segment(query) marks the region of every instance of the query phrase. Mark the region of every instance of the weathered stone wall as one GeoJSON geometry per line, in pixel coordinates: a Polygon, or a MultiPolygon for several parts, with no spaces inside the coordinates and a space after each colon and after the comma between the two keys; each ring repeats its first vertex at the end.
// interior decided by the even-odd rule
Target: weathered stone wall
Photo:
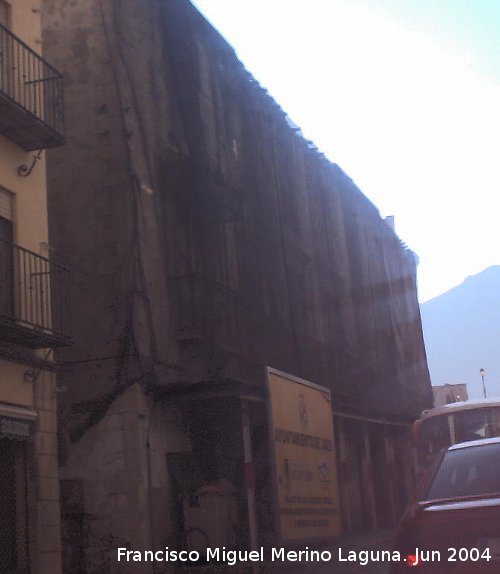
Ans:
{"type": "Polygon", "coordinates": [[[135,570],[130,566],[117,564],[117,547],[150,549],[149,508],[147,502],[146,436],[147,430],[147,406],[141,387],[134,385],[118,397],[102,419],[92,427],[71,451],[61,473],[63,489],[62,506],[63,529],[66,554],[65,572],[78,572],[80,567],[85,574],[150,572],[135,564],[135,570]]]}
{"type": "Polygon", "coordinates": [[[188,157],[185,161],[183,185],[174,186],[177,218],[174,267],[181,295],[173,291],[174,308],[180,311],[180,332],[200,338],[225,351],[214,368],[230,378],[249,379],[257,377],[251,366],[268,364],[325,385],[357,402],[362,397],[363,407],[397,415],[415,416],[430,401],[429,384],[416,291],[416,271],[414,258],[380,216],[376,209],[337,166],[329,162],[293,129],[284,113],[238,63],[232,50],[187,2],[160,3],[166,49],[171,63],[188,157]],[[183,289],[197,300],[197,288],[204,294],[188,325],[184,320],[183,289]]]}
{"type": "MultiPolygon", "coordinates": [[[[59,354],[63,429],[63,476],[68,485],[81,483],[83,501],[80,510],[91,537],[82,551],[90,574],[115,571],[110,549],[123,541],[138,549],[172,539],[172,523],[161,509],[171,487],[164,457],[171,449],[190,450],[189,429],[148,394],[171,385],[233,383],[263,386],[265,364],[332,388],[336,408],[409,421],[432,402],[416,293],[415,261],[377,211],[341,169],[328,161],[291,126],[284,112],[238,62],[233,51],[186,0],[136,2],[132,0],[44,0],[45,52],[66,77],[67,109],[67,146],[49,153],[49,203],[53,254],[74,267],[77,278],[74,297],[75,346],[59,354]],[[160,525],[152,537],[151,524],[160,525]]],[[[73,522],[65,531],[81,527],[73,522]]]]}
{"type": "Polygon", "coordinates": [[[172,487],[167,468],[167,453],[191,452],[188,428],[180,406],[151,402],[141,385],[136,384],[130,387],[115,400],[102,419],[87,432],[70,451],[65,465],[61,470],[63,490],[62,503],[62,514],[65,550],[65,572],[79,572],[78,567],[86,574],[138,574],[151,571],[151,564],[117,562],[117,549],[147,550],[177,547],[179,532],[174,530],[171,514],[172,500],[172,487]]]}
{"type": "Polygon", "coordinates": [[[228,378],[261,384],[263,367],[267,364],[331,387],[355,401],[362,395],[365,407],[414,417],[429,402],[428,378],[416,297],[414,261],[374,207],[339,168],[329,162],[290,126],[285,114],[238,62],[232,50],[187,1],[150,2],[145,10],[130,2],[70,2],[46,1],[46,50],[66,74],[68,89],[68,146],[52,153],[50,170],[53,243],[92,279],[82,276],[77,297],[86,318],[77,322],[81,342],[64,359],[90,360],[96,384],[83,384],[75,367],[70,378],[79,400],[110,397],[137,377],[158,383],[228,378]],[[107,357],[96,373],[95,357],[107,357]]]}
{"type": "Polygon", "coordinates": [[[102,400],[116,387],[123,385],[128,375],[129,362],[125,355],[131,355],[132,337],[131,321],[133,262],[133,230],[130,204],[131,178],[127,163],[125,129],[121,121],[121,109],[107,55],[106,39],[100,26],[98,3],[53,2],[45,5],[43,14],[47,24],[54,15],[54,24],[58,29],[57,34],[48,32],[43,41],[47,52],[52,53],[59,63],[64,63],[67,139],[67,149],[53,151],[48,177],[51,192],[49,196],[50,238],[54,258],[70,266],[73,271],[72,311],[74,315],[72,325],[75,344],[59,356],[68,365],[62,366],[59,381],[66,391],[60,395],[64,424],[60,432],[67,434],[93,423],[86,423],[95,406],[88,407],[87,401],[102,400]]]}

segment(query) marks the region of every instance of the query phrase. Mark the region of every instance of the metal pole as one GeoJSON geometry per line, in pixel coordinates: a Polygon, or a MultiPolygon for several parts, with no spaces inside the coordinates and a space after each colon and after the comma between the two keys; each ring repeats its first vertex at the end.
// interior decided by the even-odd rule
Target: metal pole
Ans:
{"type": "MultiPolygon", "coordinates": [[[[250,424],[248,408],[248,402],[242,399],[241,406],[242,427],[244,459],[246,480],[248,518],[249,528],[250,550],[257,550],[257,524],[254,487],[254,470],[252,456],[251,441],[250,424]]],[[[257,570],[252,568],[253,572],[257,570]]],[[[252,563],[253,566],[256,564],[252,563]]]]}

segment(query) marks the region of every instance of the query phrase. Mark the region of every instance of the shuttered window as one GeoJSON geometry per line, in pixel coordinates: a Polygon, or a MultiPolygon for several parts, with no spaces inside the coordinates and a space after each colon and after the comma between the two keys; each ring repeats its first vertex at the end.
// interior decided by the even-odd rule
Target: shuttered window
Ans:
{"type": "Polygon", "coordinates": [[[1,188],[0,189],[0,217],[7,220],[12,221],[13,219],[13,195],[9,192],[1,188]]]}
{"type": "MultiPolygon", "coordinates": [[[[0,188],[0,293],[0,316],[13,318],[14,314],[14,267],[13,248],[12,244],[13,238],[13,195],[5,189],[0,188]]],[[[3,574],[3,569],[0,570],[3,574]]]]}
{"type": "Polygon", "coordinates": [[[9,27],[10,23],[10,5],[4,0],[0,0],[0,23],[7,27],[9,27]]]}

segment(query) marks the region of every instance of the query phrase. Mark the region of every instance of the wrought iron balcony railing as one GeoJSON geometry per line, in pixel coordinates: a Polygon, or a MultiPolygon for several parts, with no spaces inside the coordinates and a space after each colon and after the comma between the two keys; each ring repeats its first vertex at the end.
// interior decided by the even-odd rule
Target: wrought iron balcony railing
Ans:
{"type": "Polygon", "coordinates": [[[26,150],[34,150],[59,146],[64,143],[64,106],[62,76],[41,57],[4,26],[0,24],[0,132],[26,150]]]}
{"type": "Polygon", "coordinates": [[[69,314],[70,277],[67,269],[35,253],[10,242],[0,240],[0,340],[30,348],[43,348],[64,346],[70,344],[71,340],[67,333],[69,314]]]}

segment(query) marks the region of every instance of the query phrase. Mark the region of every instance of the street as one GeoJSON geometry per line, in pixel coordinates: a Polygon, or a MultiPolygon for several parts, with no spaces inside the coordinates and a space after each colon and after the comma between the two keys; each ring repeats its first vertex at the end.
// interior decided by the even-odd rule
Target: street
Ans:
{"type": "MultiPolygon", "coordinates": [[[[387,559],[387,554],[382,555],[382,551],[391,551],[394,537],[394,530],[376,532],[347,538],[339,544],[332,547],[323,549],[324,552],[329,552],[332,560],[324,561],[303,561],[294,565],[290,563],[279,567],[270,565],[266,571],[270,573],[297,574],[358,574],[362,573],[377,574],[388,574],[390,563],[387,559]],[[386,561],[381,561],[383,557],[386,561]]],[[[328,558],[328,554],[323,554],[324,558],[328,558]]]]}

